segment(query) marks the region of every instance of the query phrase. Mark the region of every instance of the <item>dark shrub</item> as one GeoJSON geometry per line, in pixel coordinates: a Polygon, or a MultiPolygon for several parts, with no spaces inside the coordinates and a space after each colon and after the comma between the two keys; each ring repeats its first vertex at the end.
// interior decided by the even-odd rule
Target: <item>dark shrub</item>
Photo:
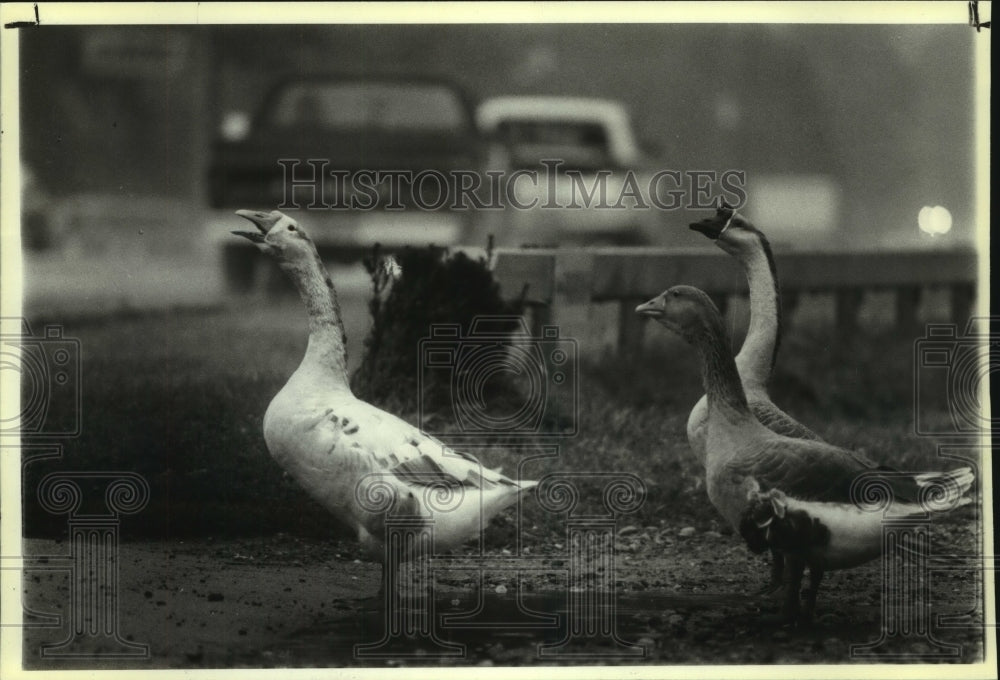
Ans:
{"type": "MultiPolygon", "coordinates": [[[[445,248],[429,247],[417,249],[408,248],[395,255],[401,271],[396,280],[387,272],[386,261],[376,249],[364,263],[372,278],[374,294],[369,304],[373,325],[365,341],[363,361],[352,377],[352,388],[357,396],[396,413],[411,413],[418,410],[418,376],[421,372],[420,341],[431,336],[433,325],[451,324],[460,326],[460,338],[468,335],[476,317],[515,316],[521,314],[521,304],[504,302],[486,259],[475,260],[462,253],[449,254],[445,248]]],[[[451,386],[447,371],[424,371],[423,413],[451,414],[451,386]]],[[[516,387],[504,380],[490,380],[488,393],[483,395],[490,403],[510,397],[516,398],[516,387]]],[[[499,325],[491,323],[491,330],[508,333],[514,329],[515,323],[505,322],[499,325]]]]}

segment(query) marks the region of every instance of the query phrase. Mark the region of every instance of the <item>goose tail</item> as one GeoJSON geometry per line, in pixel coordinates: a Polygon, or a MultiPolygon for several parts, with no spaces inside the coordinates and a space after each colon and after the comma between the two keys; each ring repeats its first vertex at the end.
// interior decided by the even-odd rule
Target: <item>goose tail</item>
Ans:
{"type": "Polygon", "coordinates": [[[937,513],[950,511],[970,503],[971,499],[965,496],[975,481],[975,475],[971,467],[960,467],[947,472],[901,473],[887,471],[882,479],[891,486],[898,502],[915,510],[937,513]]]}
{"type": "Polygon", "coordinates": [[[976,479],[971,467],[961,467],[948,472],[931,472],[915,475],[914,480],[921,491],[921,495],[925,500],[925,504],[933,510],[948,511],[971,503],[971,499],[966,494],[976,479]]]}
{"type": "Polygon", "coordinates": [[[513,505],[524,495],[524,493],[537,486],[538,482],[534,481],[522,481],[512,482],[513,486],[509,486],[486,491],[483,492],[483,508],[486,517],[491,517],[513,505]]]}

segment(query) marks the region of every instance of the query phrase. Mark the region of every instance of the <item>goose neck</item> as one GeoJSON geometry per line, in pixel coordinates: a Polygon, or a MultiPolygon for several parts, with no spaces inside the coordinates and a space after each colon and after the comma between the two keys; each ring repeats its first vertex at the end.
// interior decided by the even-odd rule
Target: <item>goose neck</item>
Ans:
{"type": "Polygon", "coordinates": [[[346,339],[339,302],[331,279],[317,253],[311,261],[300,261],[282,265],[292,279],[307,309],[309,324],[309,340],[302,367],[331,383],[337,383],[342,386],[348,386],[347,368],[346,339]]]}
{"type": "Polygon", "coordinates": [[[745,341],[735,360],[740,374],[747,383],[764,385],[772,372],[779,344],[781,321],[780,299],[774,259],[769,244],[761,237],[759,246],[741,255],[740,260],[746,272],[748,281],[750,308],[750,321],[745,341]]]}
{"type": "Polygon", "coordinates": [[[710,418],[715,414],[723,415],[730,422],[737,423],[753,419],[734,358],[727,345],[725,336],[720,320],[703,331],[696,341],[701,360],[703,386],[707,397],[710,418]]]}

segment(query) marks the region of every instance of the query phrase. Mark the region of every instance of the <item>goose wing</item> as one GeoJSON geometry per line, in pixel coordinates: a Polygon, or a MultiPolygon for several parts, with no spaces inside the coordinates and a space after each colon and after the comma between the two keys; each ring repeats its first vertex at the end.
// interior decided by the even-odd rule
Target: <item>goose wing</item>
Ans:
{"type": "Polygon", "coordinates": [[[756,478],[763,489],[777,488],[788,494],[804,500],[851,503],[850,491],[852,483],[860,473],[873,469],[874,464],[858,454],[818,441],[796,440],[781,436],[766,439],[765,444],[756,450],[728,463],[727,467],[737,474],[756,478]]]}
{"type": "Polygon", "coordinates": [[[777,434],[799,439],[822,441],[820,437],[805,426],[784,412],[769,401],[762,401],[754,400],[749,403],[753,415],[766,427],[777,434]]]}
{"type": "Polygon", "coordinates": [[[526,486],[482,465],[479,460],[470,454],[454,450],[437,439],[426,434],[398,417],[359,400],[330,410],[326,421],[341,434],[339,445],[349,450],[359,450],[368,460],[371,470],[390,473],[402,483],[412,486],[425,486],[438,485],[470,487],[485,490],[505,486],[513,489],[526,486]]]}
{"type": "MultiPolygon", "coordinates": [[[[823,441],[821,437],[777,407],[771,401],[755,400],[749,403],[752,412],[762,424],[776,434],[795,439],[810,440],[819,442],[823,441]]],[[[846,449],[838,449],[841,453],[846,455],[856,463],[864,468],[888,471],[895,470],[890,467],[881,465],[862,453],[846,449]]]]}

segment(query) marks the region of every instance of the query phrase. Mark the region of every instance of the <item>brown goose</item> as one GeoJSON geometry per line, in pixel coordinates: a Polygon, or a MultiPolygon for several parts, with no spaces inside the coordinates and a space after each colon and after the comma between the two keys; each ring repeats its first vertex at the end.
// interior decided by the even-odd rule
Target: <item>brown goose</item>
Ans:
{"type": "MultiPolygon", "coordinates": [[[[820,441],[793,438],[775,433],[759,422],[750,409],[720,313],[705,293],[690,286],[675,286],[635,310],[679,334],[699,351],[703,383],[707,398],[706,477],[709,499],[733,528],[745,535],[752,549],[772,548],[785,556],[789,573],[782,616],[791,620],[799,617],[799,589],[806,565],[810,566],[810,583],[803,619],[808,620],[813,611],[817,590],[825,570],[852,567],[881,554],[881,532],[876,537],[869,519],[862,520],[851,498],[851,488],[859,474],[872,471],[872,462],[852,452],[820,441]],[[782,507],[792,510],[794,518],[802,519],[802,512],[815,532],[791,532],[792,540],[779,540],[792,524],[782,507]],[[764,498],[772,509],[773,517],[761,516],[764,498]]],[[[886,472],[885,480],[899,498],[918,498],[923,487],[938,483],[949,491],[941,506],[955,507],[974,480],[971,469],[961,468],[945,473],[924,473],[904,477],[886,472]]],[[[882,516],[869,512],[880,527],[882,516]]]]}
{"type": "MultiPolygon", "coordinates": [[[[742,346],[735,359],[750,409],[760,422],[776,433],[803,439],[822,440],[819,436],[777,407],[771,400],[767,390],[767,384],[773,370],[780,342],[782,316],[777,271],[771,247],[765,235],[731,207],[723,204],[712,217],[691,224],[690,228],[713,240],[719,248],[735,258],[743,268],[748,281],[750,308],[750,323],[742,346]]],[[[691,411],[687,424],[687,437],[692,451],[700,463],[705,464],[708,413],[706,396],[702,396],[691,411]]],[[[782,587],[784,563],[780,552],[772,554],[771,579],[761,592],[772,592],[782,587]]]]}
{"type": "MultiPolygon", "coordinates": [[[[765,235],[729,206],[722,205],[716,212],[715,216],[690,225],[691,229],[698,231],[714,241],[718,247],[732,256],[741,264],[747,277],[750,303],[750,323],[742,347],[734,359],[751,409],[760,421],[775,432],[798,438],[820,440],[819,436],[774,405],[767,392],[767,383],[772,373],[780,344],[781,324],[781,309],[776,266],[770,245],[765,235]]],[[[707,398],[703,396],[691,412],[687,426],[689,443],[696,456],[703,462],[705,458],[705,439],[707,431],[707,398]]]]}

